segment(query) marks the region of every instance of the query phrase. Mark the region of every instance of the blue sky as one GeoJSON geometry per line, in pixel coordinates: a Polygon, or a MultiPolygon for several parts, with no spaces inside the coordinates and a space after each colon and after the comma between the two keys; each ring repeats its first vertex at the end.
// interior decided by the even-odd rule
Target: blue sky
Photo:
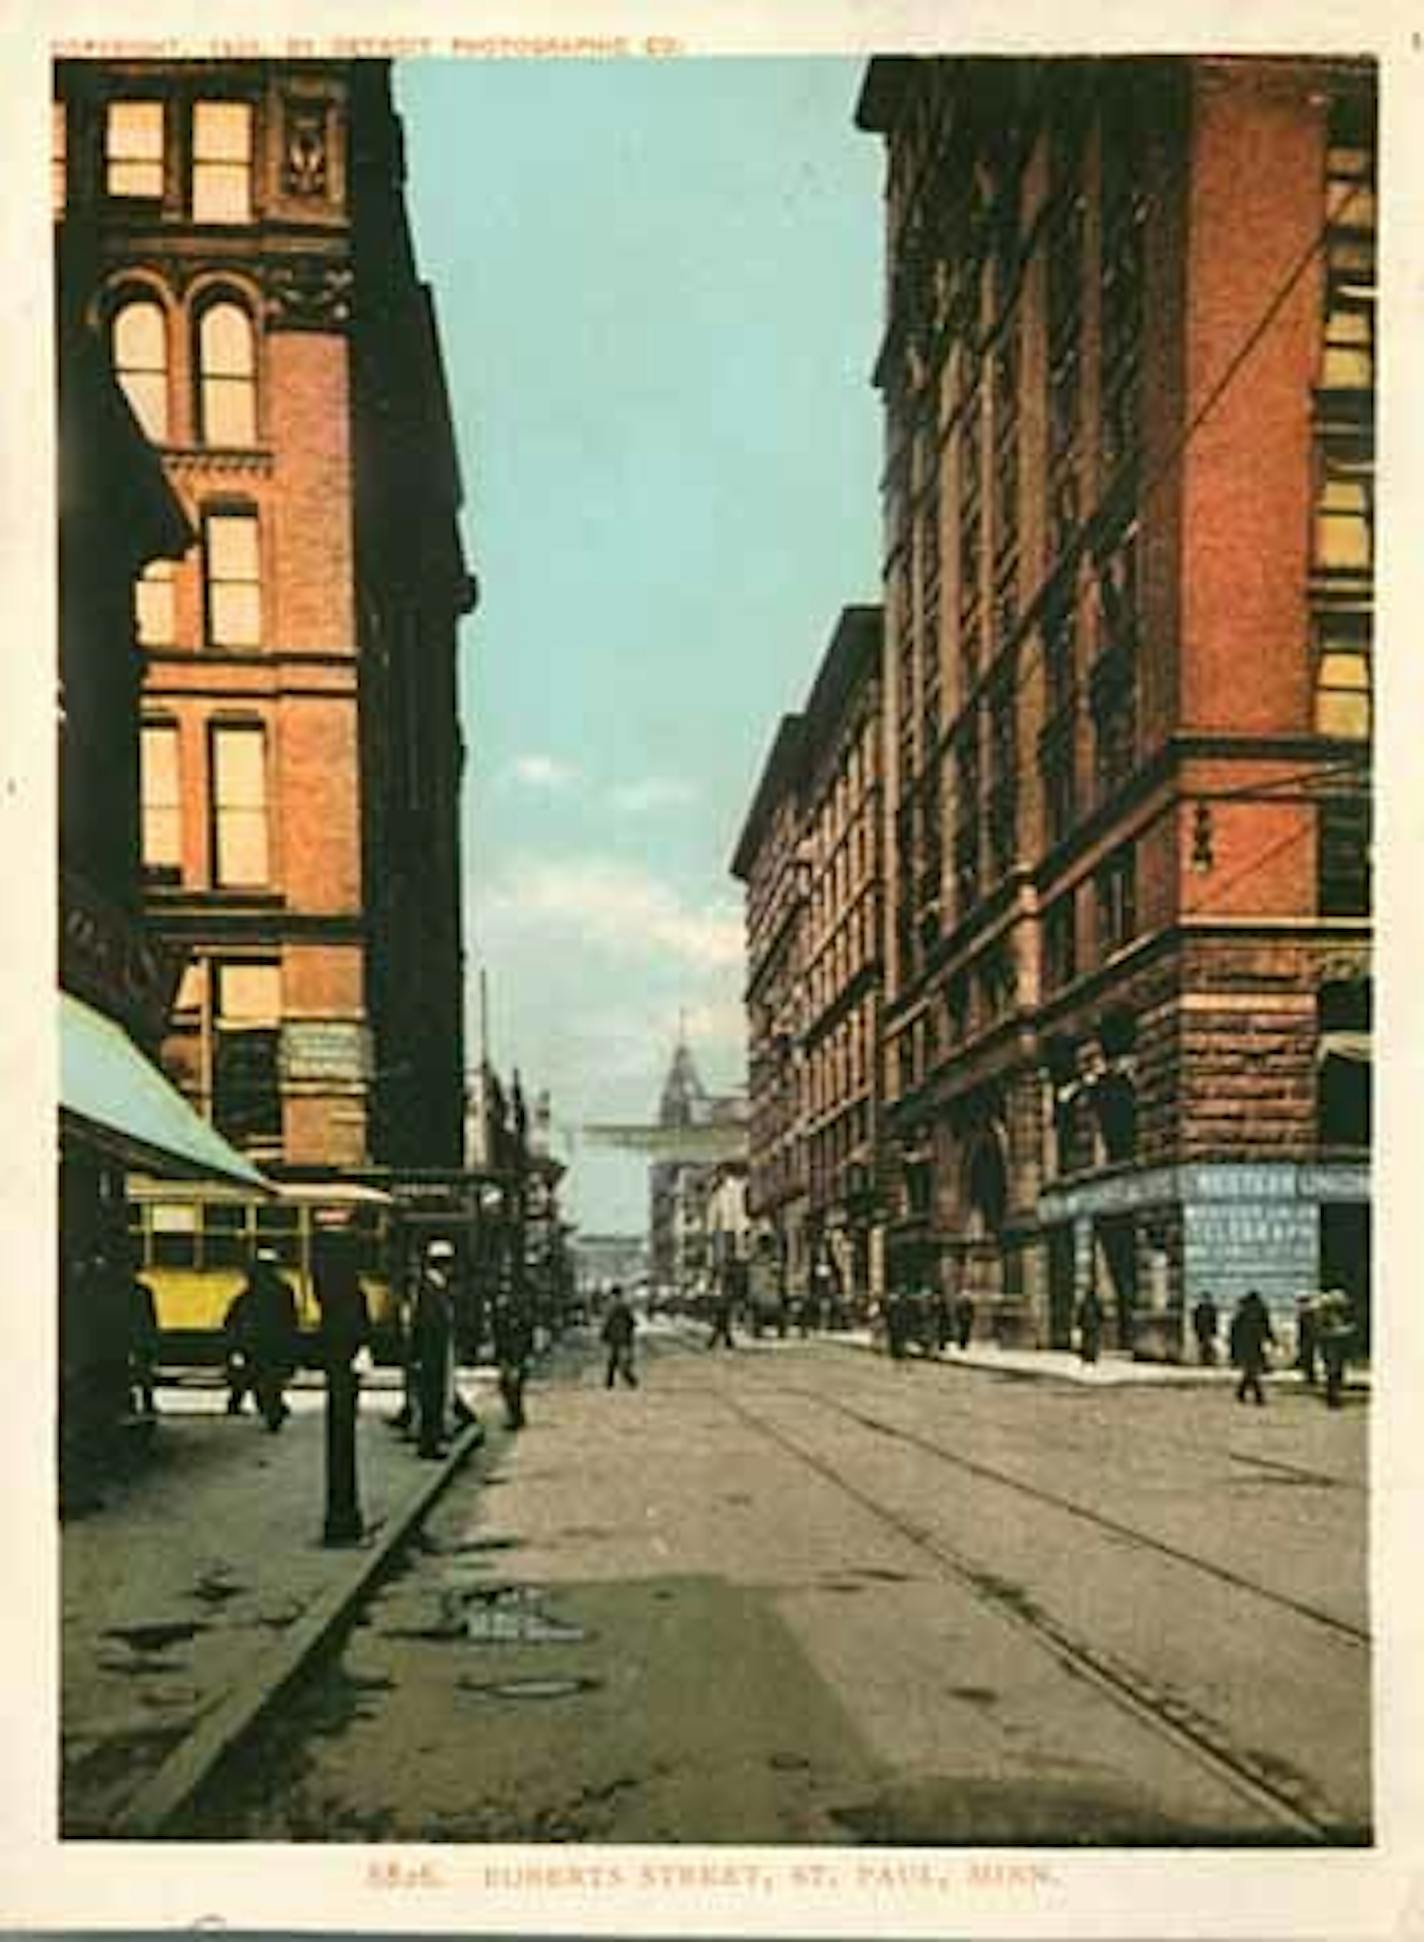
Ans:
{"type": "MultiPolygon", "coordinates": [[[[396,89],[407,130],[408,192],[421,272],[434,286],[466,486],[465,539],[483,594],[462,635],[463,708],[472,757],[464,806],[471,1049],[475,1048],[474,966],[488,970],[494,1059],[552,1092],[557,1126],[652,1116],[682,1012],[703,1077],[716,1088],[745,1081],[740,890],[726,869],[777,716],[801,703],[841,605],[877,596],[879,425],[870,376],[881,318],[879,144],[852,127],[860,60],[696,59],[681,61],[400,62],[396,89]]],[[[567,1142],[570,1214],[592,1231],[643,1227],[647,1175],[641,1162],[567,1142]]]]}

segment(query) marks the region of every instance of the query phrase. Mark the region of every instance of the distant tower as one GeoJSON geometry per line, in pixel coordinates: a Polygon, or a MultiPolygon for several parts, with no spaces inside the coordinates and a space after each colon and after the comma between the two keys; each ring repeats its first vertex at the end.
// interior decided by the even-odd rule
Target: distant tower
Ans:
{"type": "MultiPolygon", "coordinates": [[[[677,1277],[675,1217],[678,1183],[684,1165],[673,1160],[653,1164],[650,1177],[650,1270],[653,1286],[673,1286],[677,1277]]],[[[679,1034],[661,1097],[658,1123],[663,1128],[684,1127],[704,1123],[711,1117],[712,1101],[699,1076],[685,1036],[685,1021],[680,1017],[679,1034]]]]}

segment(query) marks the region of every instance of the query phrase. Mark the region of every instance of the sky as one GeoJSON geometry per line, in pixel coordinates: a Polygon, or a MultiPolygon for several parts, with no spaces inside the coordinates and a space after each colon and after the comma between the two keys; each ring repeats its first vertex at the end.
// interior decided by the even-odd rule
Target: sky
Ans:
{"type": "Polygon", "coordinates": [[[465,487],[464,540],[482,595],[461,633],[462,712],[470,756],[464,804],[469,1061],[478,1057],[477,967],[487,972],[491,1058],[552,1095],[556,1153],[570,1163],[564,1210],[588,1232],[642,1232],[648,1215],[646,1162],[596,1147],[579,1129],[596,1122],[653,1120],[682,1017],[702,1077],[714,1091],[745,1085],[743,899],[728,864],[780,713],[801,706],[842,605],[878,598],[880,415],[870,378],[881,326],[880,144],[851,121],[864,62],[822,57],[603,61],[401,61],[395,82],[407,138],[407,192],[420,272],[433,285],[465,487]]]}

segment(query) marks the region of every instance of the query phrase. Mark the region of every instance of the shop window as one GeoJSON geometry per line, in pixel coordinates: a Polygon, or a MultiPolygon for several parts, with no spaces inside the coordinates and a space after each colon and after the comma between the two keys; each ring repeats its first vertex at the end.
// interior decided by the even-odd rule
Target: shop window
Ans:
{"type": "Polygon", "coordinates": [[[161,199],[164,187],[164,104],[159,101],[127,100],[108,103],[106,127],[106,185],[109,196],[119,198],[161,199]]]}
{"type": "Polygon", "coordinates": [[[182,816],[178,726],[170,722],[147,722],[142,725],[140,747],[142,858],[143,873],[149,881],[175,883],[181,881],[182,859],[182,816]]]}
{"type": "Polygon", "coordinates": [[[251,221],[252,109],[246,102],[196,102],[193,111],[193,151],[192,214],[195,222],[239,224],[251,221]]]}
{"type": "Polygon", "coordinates": [[[251,319],[245,309],[237,303],[226,301],[211,304],[202,314],[198,329],[200,386],[199,415],[202,441],[208,445],[242,448],[252,446],[257,439],[255,340],[251,319]]]}
{"type": "Polygon", "coordinates": [[[261,584],[259,530],[256,512],[246,508],[208,511],[204,519],[204,542],[207,640],[210,646],[243,649],[259,647],[262,639],[261,584]]]}
{"type": "Polygon", "coordinates": [[[269,880],[266,778],[266,741],[264,728],[257,723],[215,724],[211,733],[211,801],[214,884],[220,888],[251,888],[265,886],[269,880]]]}
{"type": "Polygon", "coordinates": [[[135,585],[135,620],[137,640],[144,647],[172,646],[175,636],[176,562],[159,558],[149,563],[135,585]]]}
{"type": "Polygon", "coordinates": [[[145,435],[154,443],[164,443],[169,431],[167,325],[163,307],[152,298],[138,298],[123,302],[115,312],[111,324],[112,357],[115,374],[145,435]]]}

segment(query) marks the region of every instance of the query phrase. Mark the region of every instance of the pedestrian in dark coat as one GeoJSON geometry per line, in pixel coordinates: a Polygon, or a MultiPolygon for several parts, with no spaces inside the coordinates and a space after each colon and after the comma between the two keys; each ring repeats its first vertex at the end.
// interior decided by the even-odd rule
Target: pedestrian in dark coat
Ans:
{"type": "Polygon", "coordinates": [[[971,1341],[975,1316],[975,1308],[973,1300],[965,1293],[960,1296],[955,1304],[956,1339],[961,1352],[967,1351],[971,1341]]]}
{"type": "Polygon", "coordinates": [[[886,1335],[888,1352],[892,1359],[903,1360],[906,1354],[910,1322],[909,1297],[901,1290],[892,1290],[888,1296],[885,1308],[886,1335]]]}
{"type": "Polygon", "coordinates": [[[278,1272],[276,1251],[261,1246],[256,1252],[244,1292],[246,1296],[241,1312],[245,1356],[260,1413],[270,1433],[278,1432],[290,1413],[285,1401],[285,1387],[295,1372],[298,1360],[299,1325],[296,1298],[290,1283],[278,1272]]]}
{"type": "Polygon", "coordinates": [[[1265,1397],[1261,1378],[1267,1366],[1267,1349],[1275,1340],[1266,1306],[1257,1291],[1251,1289],[1239,1302],[1232,1318],[1229,1341],[1233,1364],[1241,1371],[1236,1393],[1237,1401],[1244,1402],[1250,1394],[1258,1405],[1264,1405],[1265,1397]]]}
{"type": "Polygon", "coordinates": [[[132,1412],[150,1418],[156,1417],[155,1380],[159,1335],[156,1301],[152,1287],[130,1270],[129,1286],[128,1347],[129,1398],[132,1412]]]}
{"type": "Polygon", "coordinates": [[[502,1304],[496,1311],[493,1324],[493,1344],[499,1371],[499,1386],[509,1429],[518,1430],[525,1426],[524,1390],[534,1350],[533,1329],[527,1311],[512,1304],[502,1304]]]}
{"type": "Polygon", "coordinates": [[[1080,1360],[1087,1365],[1095,1364],[1100,1352],[1103,1321],[1103,1310],[1095,1291],[1090,1288],[1080,1305],[1078,1316],[1080,1360]]]}
{"type": "Polygon", "coordinates": [[[1214,1366],[1217,1358],[1217,1335],[1219,1323],[1219,1311],[1210,1294],[1204,1290],[1192,1309],[1192,1325],[1197,1347],[1199,1365],[1204,1366],[1214,1366]]]}
{"type": "Polygon", "coordinates": [[[725,1287],[720,1287],[713,1298],[712,1311],[712,1332],[707,1344],[709,1351],[723,1345],[730,1350],[735,1346],[732,1333],[732,1317],[733,1305],[731,1296],[725,1287]]]}
{"type": "Polygon", "coordinates": [[[612,1389],[618,1375],[627,1386],[637,1386],[637,1377],[634,1365],[634,1341],[637,1325],[636,1315],[624,1298],[621,1289],[615,1286],[612,1292],[612,1299],[604,1319],[602,1339],[608,1350],[608,1356],[605,1387],[612,1389]]]}
{"type": "Polygon", "coordinates": [[[953,1340],[953,1317],[952,1306],[946,1293],[938,1289],[933,1292],[931,1300],[934,1344],[937,1353],[943,1353],[953,1340]]]}
{"type": "Polygon", "coordinates": [[[415,1380],[419,1457],[434,1459],[443,1456],[448,1395],[450,1386],[453,1325],[452,1276],[453,1244],[436,1239],[429,1244],[416,1286],[411,1323],[411,1354],[415,1380]]]}

